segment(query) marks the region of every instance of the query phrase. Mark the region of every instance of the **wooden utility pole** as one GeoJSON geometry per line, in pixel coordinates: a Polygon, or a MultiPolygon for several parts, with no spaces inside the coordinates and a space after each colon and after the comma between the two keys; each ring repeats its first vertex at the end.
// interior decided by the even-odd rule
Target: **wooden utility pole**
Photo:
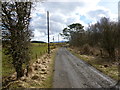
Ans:
{"type": "Polygon", "coordinates": [[[53,44],[54,42],[54,35],[53,37],[53,44]]]}
{"type": "Polygon", "coordinates": [[[47,23],[48,35],[48,54],[50,54],[50,50],[49,39],[49,11],[47,11],[47,23]]]}
{"type": "Polygon", "coordinates": [[[58,35],[58,44],[59,42],[59,33],[58,35]]]}

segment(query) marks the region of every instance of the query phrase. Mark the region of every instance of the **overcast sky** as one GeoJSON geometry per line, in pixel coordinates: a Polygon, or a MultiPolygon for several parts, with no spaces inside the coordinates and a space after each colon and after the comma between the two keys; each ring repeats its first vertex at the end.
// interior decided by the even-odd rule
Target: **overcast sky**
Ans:
{"type": "MultiPolygon", "coordinates": [[[[39,2],[35,3],[34,8],[33,7],[31,15],[32,19],[30,25],[31,29],[33,30],[34,36],[32,39],[33,40],[43,41],[47,42],[47,27],[46,12],[49,11],[50,13],[50,42],[52,42],[54,36],[54,41],[58,41],[58,34],[61,33],[64,28],[73,23],[80,23],[85,27],[89,26],[88,25],[88,24],[92,24],[99,20],[102,17],[106,17],[111,19],[112,20],[117,21],[118,17],[118,1],[120,0],[62,0],[55,2],[55,0],[47,0],[42,3],[39,2]]],[[[59,34],[59,39],[60,41],[64,40],[59,34]]]]}

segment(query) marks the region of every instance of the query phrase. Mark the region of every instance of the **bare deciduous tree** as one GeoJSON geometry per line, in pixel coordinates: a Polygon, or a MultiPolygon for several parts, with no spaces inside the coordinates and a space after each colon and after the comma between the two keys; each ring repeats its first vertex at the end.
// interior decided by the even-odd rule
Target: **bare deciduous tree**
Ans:
{"type": "Polygon", "coordinates": [[[119,23],[111,21],[108,18],[104,17],[100,19],[101,20],[96,23],[91,25],[90,24],[87,30],[85,31],[83,31],[83,29],[82,25],[78,24],[79,23],[75,24],[72,24],[68,26],[68,27],[63,30],[63,36],[70,38],[69,43],[70,41],[70,44],[77,47],[79,46],[81,47],[85,45],[89,45],[94,48],[95,47],[96,47],[100,48],[100,51],[102,55],[101,47],[102,49],[102,50],[107,51],[108,54],[111,59],[114,60],[116,57],[115,53],[117,48],[118,50],[120,47],[120,36],[119,23]],[[79,28],[76,27],[79,26],[79,28]]]}

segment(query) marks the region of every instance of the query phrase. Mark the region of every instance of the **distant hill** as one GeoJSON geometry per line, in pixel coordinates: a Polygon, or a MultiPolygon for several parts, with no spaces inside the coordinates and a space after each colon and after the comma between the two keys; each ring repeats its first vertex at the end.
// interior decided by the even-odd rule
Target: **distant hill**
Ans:
{"type": "Polygon", "coordinates": [[[56,41],[54,42],[49,42],[52,43],[64,43],[69,41],[58,41],[60,42],[56,41]]]}
{"type": "Polygon", "coordinates": [[[31,43],[45,43],[47,42],[39,41],[31,41],[31,43]]]}

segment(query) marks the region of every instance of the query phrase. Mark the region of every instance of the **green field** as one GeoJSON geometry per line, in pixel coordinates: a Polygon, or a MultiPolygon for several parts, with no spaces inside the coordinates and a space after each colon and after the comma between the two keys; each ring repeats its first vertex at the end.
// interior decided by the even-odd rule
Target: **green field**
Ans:
{"type": "Polygon", "coordinates": [[[2,76],[3,78],[9,75],[15,71],[12,64],[12,59],[10,58],[2,52],[2,76]]]}
{"type": "Polygon", "coordinates": [[[47,44],[45,43],[46,44],[33,43],[32,44],[31,50],[32,54],[31,52],[32,56],[31,59],[36,59],[40,57],[42,55],[47,52],[47,44]]]}
{"type": "MultiPolygon", "coordinates": [[[[31,48],[31,55],[32,53],[31,58],[31,63],[34,62],[37,58],[41,58],[39,57],[47,52],[47,44],[45,43],[41,44],[37,43],[32,43],[31,48]]],[[[15,70],[12,64],[12,59],[10,58],[2,52],[2,76],[3,78],[7,76],[8,76],[14,72],[15,72],[15,70]]],[[[3,48],[3,50],[4,50],[4,49],[3,48]]]]}
{"type": "Polygon", "coordinates": [[[0,76],[2,76],[2,51],[0,49],[0,76]]]}

